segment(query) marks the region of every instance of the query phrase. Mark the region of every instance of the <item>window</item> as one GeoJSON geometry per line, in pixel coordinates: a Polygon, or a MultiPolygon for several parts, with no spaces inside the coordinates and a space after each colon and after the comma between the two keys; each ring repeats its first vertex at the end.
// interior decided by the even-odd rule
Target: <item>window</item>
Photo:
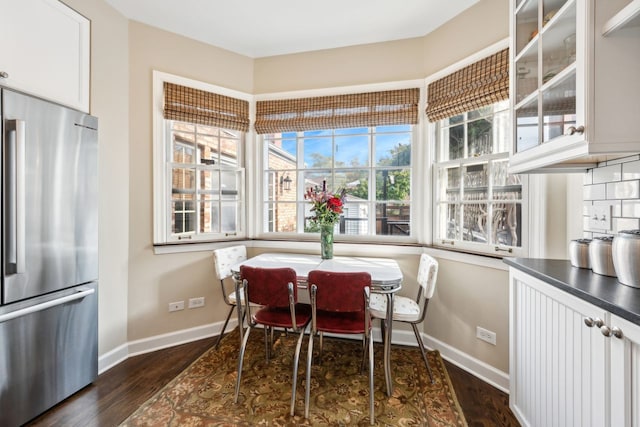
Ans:
{"type": "Polygon", "coordinates": [[[434,216],[433,239],[435,245],[488,254],[521,254],[525,237],[525,222],[523,216],[526,199],[526,183],[523,176],[508,174],[508,162],[511,138],[508,93],[508,48],[465,67],[429,84],[427,114],[433,125],[436,142],[434,180],[434,216]]]}
{"type": "Polygon", "coordinates": [[[509,140],[509,118],[508,101],[504,101],[442,120],[436,123],[437,141],[437,160],[435,177],[436,181],[435,245],[451,245],[480,252],[498,253],[502,251],[513,252],[514,248],[522,247],[522,231],[523,185],[521,176],[508,174],[509,140]]]}
{"type": "Polygon", "coordinates": [[[240,146],[243,139],[243,132],[185,122],[166,120],[167,132],[170,142],[168,146],[171,151],[169,166],[171,170],[171,219],[170,236],[179,240],[199,235],[214,237],[218,235],[235,235],[241,224],[241,200],[243,176],[243,169],[239,167],[240,146]]]}
{"type": "Polygon", "coordinates": [[[294,233],[319,232],[308,225],[306,218],[311,215],[309,202],[304,200],[304,192],[310,187],[322,187],[324,181],[330,190],[346,189],[347,198],[340,221],[336,226],[335,233],[344,235],[411,236],[411,198],[413,125],[391,125],[386,126],[281,133],[264,135],[265,164],[264,177],[265,186],[264,205],[265,218],[264,231],[270,233],[294,233]]]}
{"type": "Polygon", "coordinates": [[[154,93],[157,105],[162,106],[155,111],[154,152],[154,244],[188,241],[208,241],[242,237],[245,233],[244,162],[243,158],[245,133],[248,128],[248,101],[220,94],[227,90],[161,73],[154,72],[154,93]]]}
{"type": "Polygon", "coordinates": [[[414,126],[418,121],[419,88],[318,97],[261,101],[257,103],[256,131],[262,135],[263,174],[262,205],[263,233],[300,234],[318,232],[306,219],[311,216],[311,204],[303,198],[307,188],[326,185],[329,191],[346,190],[347,198],[340,221],[335,225],[334,233],[341,236],[366,236],[360,239],[369,239],[374,236],[380,239],[403,240],[416,239],[412,232],[412,185],[415,180],[413,167],[414,139],[414,126]]]}

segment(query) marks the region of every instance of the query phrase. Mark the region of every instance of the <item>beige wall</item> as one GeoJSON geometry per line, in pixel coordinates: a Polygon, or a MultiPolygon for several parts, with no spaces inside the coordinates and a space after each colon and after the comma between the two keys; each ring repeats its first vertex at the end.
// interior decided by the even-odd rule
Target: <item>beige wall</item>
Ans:
{"type": "Polygon", "coordinates": [[[424,329],[427,334],[504,372],[508,372],[508,358],[509,328],[508,313],[509,307],[508,272],[454,261],[440,259],[438,278],[436,291],[428,309],[424,329]],[[496,347],[476,338],[476,329],[477,325],[496,333],[496,347]]]}
{"type": "Polygon", "coordinates": [[[503,0],[480,0],[480,1],[425,37],[423,55],[424,64],[423,71],[425,77],[461,60],[509,36],[509,1],[503,0]]]}
{"type": "Polygon", "coordinates": [[[131,161],[129,189],[130,193],[129,274],[128,337],[130,341],[223,320],[226,313],[226,307],[220,297],[219,287],[215,280],[211,254],[207,252],[180,254],[153,255],[152,165],[152,71],[157,70],[233,89],[250,93],[253,85],[253,61],[249,58],[167,32],[136,22],[130,22],[129,30],[130,95],[129,106],[131,112],[129,153],[131,161]],[[168,313],[168,302],[205,296],[206,308],[168,313]]]}
{"type": "Polygon", "coordinates": [[[508,37],[509,33],[509,2],[502,0],[482,0],[425,37],[302,53],[261,58],[255,60],[254,78],[254,93],[258,94],[385,82],[418,79],[424,78],[491,45],[508,37]]]}
{"type": "Polygon", "coordinates": [[[254,80],[254,93],[272,93],[285,91],[326,88],[424,78],[422,53],[423,37],[404,40],[295,54],[255,59],[254,80]]]}
{"type": "MultiPolygon", "coordinates": [[[[92,112],[100,117],[101,191],[100,355],[123,343],[224,320],[226,313],[214,275],[211,254],[206,252],[154,256],[152,245],[152,70],[158,70],[250,93],[263,93],[342,86],[422,78],[508,36],[508,2],[501,0],[483,0],[428,36],[421,38],[259,59],[255,60],[134,22],[128,23],[101,0],[66,0],[93,21],[92,112]],[[167,303],[197,296],[206,297],[206,309],[188,310],[169,314],[167,303]]],[[[508,303],[507,272],[442,259],[438,288],[429,309],[425,329],[428,334],[503,371],[508,371],[508,303]],[[494,347],[475,338],[475,329],[478,325],[497,332],[498,345],[494,347]]],[[[403,294],[414,293],[418,256],[401,256],[399,262],[406,278],[403,294]]]]}
{"type": "Polygon", "coordinates": [[[99,355],[127,343],[128,270],[129,264],[128,250],[129,228],[129,107],[128,20],[101,0],[65,0],[66,4],[91,19],[91,113],[99,118],[99,254],[99,355]]]}

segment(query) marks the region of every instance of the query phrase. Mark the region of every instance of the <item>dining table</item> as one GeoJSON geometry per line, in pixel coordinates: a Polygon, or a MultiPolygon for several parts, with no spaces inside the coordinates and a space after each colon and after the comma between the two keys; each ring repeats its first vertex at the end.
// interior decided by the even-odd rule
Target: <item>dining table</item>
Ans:
{"type": "MultiPolygon", "coordinates": [[[[240,267],[245,266],[264,268],[275,268],[290,267],[296,272],[298,289],[307,289],[307,279],[310,271],[315,270],[338,272],[368,272],[371,277],[371,292],[385,295],[387,299],[387,312],[383,337],[385,378],[387,395],[391,396],[393,392],[393,386],[390,357],[392,334],[393,296],[401,289],[403,276],[398,264],[394,259],[350,256],[339,256],[328,259],[322,259],[319,255],[288,253],[264,253],[235,264],[231,267],[237,293],[241,286],[240,267]]],[[[239,303],[237,307],[238,322],[241,340],[243,335],[243,309],[239,303]]]]}

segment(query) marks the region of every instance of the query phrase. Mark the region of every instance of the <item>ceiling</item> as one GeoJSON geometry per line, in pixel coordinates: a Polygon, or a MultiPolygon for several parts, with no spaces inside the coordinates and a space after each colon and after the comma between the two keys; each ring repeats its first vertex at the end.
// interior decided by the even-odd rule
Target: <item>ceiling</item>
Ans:
{"type": "Polygon", "coordinates": [[[239,0],[105,0],[129,19],[137,21],[254,58],[410,38],[424,36],[480,0],[239,0]]]}

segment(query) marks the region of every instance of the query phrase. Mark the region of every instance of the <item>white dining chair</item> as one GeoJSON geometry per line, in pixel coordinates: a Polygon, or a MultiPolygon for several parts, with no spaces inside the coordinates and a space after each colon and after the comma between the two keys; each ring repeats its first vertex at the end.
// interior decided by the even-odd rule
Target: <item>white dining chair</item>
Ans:
{"type": "MultiPolygon", "coordinates": [[[[423,322],[426,314],[428,303],[435,291],[438,271],[438,262],[432,257],[426,254],[422,254],[420,259],[417,280],[419,286],[415,300],[407,297],[399,296],[394,296],[393,313],[392,321],[402,322],[411,324],[413,331],[422,354],[423,359],[432,383],[433,381],[433,375],[428,362],[425,348],[417,326],[423,322]]],[[[384,323],[387,317],[387,300],[386,295],[373,293],[371,296],[371,315],[375,318],[381,319],[381,326],[384,334],[384,323]]]]}
{"type": "Polygon", "coordinates": [[[220,282],[222,292],[225,303],[230,307],[229,311],[215,346],[216,350],[222,339],[231,316],[236,308],[239,300],[242,303],[244,296],[243,290],[240,288],[237,296],[235,289],[227,294],[225,280],[232,277],[231,266],[240,262],[247,260],[247,254],[245,245],[238,245],[229,247],[217,249],[213,251],[215,269],[217,277],[220,282]]]}

